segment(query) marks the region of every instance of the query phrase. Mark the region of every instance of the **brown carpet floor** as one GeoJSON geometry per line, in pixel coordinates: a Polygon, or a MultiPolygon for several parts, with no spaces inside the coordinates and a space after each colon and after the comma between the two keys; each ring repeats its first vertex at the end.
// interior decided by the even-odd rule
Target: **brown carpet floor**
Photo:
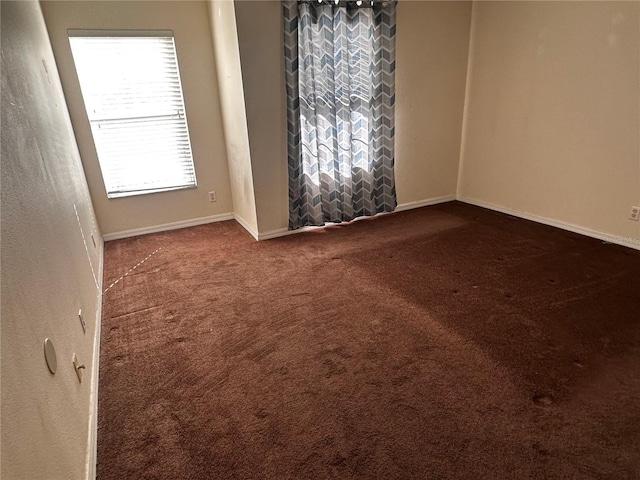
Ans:
{"type": "Polygon", "coordinates": [[[395,479],[640,478],[640,252],[475,207],[453,202],[257,243],[233,221],[106,243],[105,287],[130,272],[105,292],[100,369],[98,454],[98,479],[395,479]]]}

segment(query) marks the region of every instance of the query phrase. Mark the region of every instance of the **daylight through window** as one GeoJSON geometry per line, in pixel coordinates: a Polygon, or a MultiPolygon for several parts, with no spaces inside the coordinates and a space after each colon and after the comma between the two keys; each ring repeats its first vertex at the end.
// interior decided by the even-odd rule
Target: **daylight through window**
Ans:
{"type": "Polygon", "coordinates": [[[171,31],[135,32],[114,32],[69,30],[69,37],[74,60],[108,197],[110,198],[197,187],[173,35],[171,31]]]}

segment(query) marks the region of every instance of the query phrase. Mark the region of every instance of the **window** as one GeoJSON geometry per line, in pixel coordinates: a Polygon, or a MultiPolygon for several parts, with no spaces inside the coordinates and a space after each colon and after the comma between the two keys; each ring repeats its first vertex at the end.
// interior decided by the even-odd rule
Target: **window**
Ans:
{"type": "Polygon", "coordinates": [[[112,198],[197,187],[173,35],[171,31],[132,32],[128,31],[91,31],[69,30],[70,44],[108,197],[112,198]]]}

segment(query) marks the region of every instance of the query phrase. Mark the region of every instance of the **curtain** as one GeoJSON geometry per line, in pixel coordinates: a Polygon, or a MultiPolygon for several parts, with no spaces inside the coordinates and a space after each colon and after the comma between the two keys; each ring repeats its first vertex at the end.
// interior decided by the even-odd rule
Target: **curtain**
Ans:
{"type": "Polygon", "coordinates": [[[351,2],[283,0],[288,129],[289,229],[332,222],[348,221],[357,217],[392,211],[397,206],[394,180],[395,26],[395,2],[351,2]]]}

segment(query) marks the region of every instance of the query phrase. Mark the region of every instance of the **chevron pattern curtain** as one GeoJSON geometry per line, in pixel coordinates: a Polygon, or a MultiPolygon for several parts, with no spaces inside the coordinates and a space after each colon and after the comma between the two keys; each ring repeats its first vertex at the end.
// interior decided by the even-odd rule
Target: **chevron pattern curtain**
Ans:
{"type": "Polygon", "coordinates": [[[288,123],[289,229],[332,222],[345,222],[357,217],[392,211],[397,206],[394,181],[395,23],[395,1],[388,2],[317,0],[303,1],[283,0],[288,123]]]}

